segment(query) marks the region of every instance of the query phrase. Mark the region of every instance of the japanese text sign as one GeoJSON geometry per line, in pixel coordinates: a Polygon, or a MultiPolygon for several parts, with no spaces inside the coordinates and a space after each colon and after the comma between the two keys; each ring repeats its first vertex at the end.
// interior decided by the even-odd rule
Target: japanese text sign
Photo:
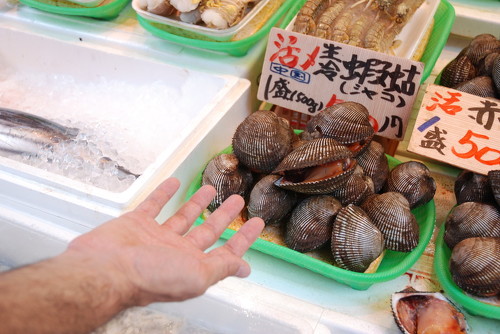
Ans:
{"type": "Polygon", "coordinates": [[[450,88],[434,85],[429,85],[426,90],[409,143],[408,150],[461,168],[482,174],[486,174],[490,170],[500,169],[500,104],[498,100],[480,97],[455,90],[450,88]]]}
{"type": "Polygon", "coordinates": [[[378,135],[392,139],[402,140],[406,129],[408,119],[418,92],[424,64],[407,59],[383,54],[369,50],[277,28],[273,28],[270,33],[262,71],[258,94],[259,99],[293,110],[313,115],[331,105],[345,101],[353,101],[363,104],[370,113],[372,124],[378,135]]]}

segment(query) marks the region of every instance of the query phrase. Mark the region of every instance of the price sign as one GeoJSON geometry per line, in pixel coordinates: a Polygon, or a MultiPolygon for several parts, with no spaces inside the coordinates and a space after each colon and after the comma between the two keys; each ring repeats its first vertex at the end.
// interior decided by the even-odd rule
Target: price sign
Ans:
{"type": "Polygon", "coordinates": [[[271,30],[265,56],[258,94],[259,99],[293,110],[308,114],[314,115],[328,106],[345,101],[353,101],[363,104],[370,112],[372,124],[378,135],[391,139],[402,140],[406,129],[408,119],[418,92],[424,64],[404,58],[387,55],[369,50],[277,28],[271,30]]]}
{"type": "Polygon", "coordinates": [[[487,174],[488,170],[500,169],[500,102],[495,99],[484,98],[436,85],[429,85],[426,90],[409,143],[408,150],[461,168],[483,174],[487,174]]]}

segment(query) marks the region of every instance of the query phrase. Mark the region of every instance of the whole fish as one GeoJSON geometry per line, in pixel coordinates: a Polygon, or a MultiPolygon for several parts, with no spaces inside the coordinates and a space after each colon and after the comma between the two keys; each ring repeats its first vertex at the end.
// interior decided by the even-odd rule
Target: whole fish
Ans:
{"type": "MultiPolygon", "coordinates": [[[[76,138],[79,133],[78,129],[64,126],[44,118],[24,112],[0,107],[0,153],[4,152],[22,155],[35,156],[39,155],[43,151],[51,151],[57,144],[68,144],[77,143],[76,138]]],[[[107,166],[113,166],[117,171],[117,178],[122,179],[130,175],[136,178],[140,176],[139,174],[134,174],[124,167],[118,164],[108,157],[99,157],[97,166],[103,169],[107,166]]]]}

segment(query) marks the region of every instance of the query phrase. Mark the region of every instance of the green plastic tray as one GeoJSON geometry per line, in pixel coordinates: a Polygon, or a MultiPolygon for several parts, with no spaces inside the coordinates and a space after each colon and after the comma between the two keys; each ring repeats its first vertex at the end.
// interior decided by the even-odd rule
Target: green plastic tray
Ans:
{"type": "MultiPolygon", "coordinates": [[[[376,273],[371,273],[367,274],[350,271],[334,266],[328,263],[291,249],[260,238],[255,241],[251,248],[272,256],[300,266],[323,275],[358,290],[367,290],[372,284],[388,281],[399,277],[412,267],[415,262],[420,258],[432,236],[434,228],[435,216],[435,205],[433,200],[426,204],[411,211],[416,218],[420,228],[420,239],[416,248],[411,252],[406,253],[387,250],[383,259],[376,273]]],[[[201,186],[202,174],[203,169],[193,181],[190,185],[187,194],[187,199],[191,197],[201,186]]],[[[229,239],[237,232],[230,229],[226,229],[220,238],[229,239]]],[[[389,165],[391,169],[401,162],[388,155],[389,165]]],[[[196,220],[195,225],[203,224],[204,219],[200,217],[196,220]]],[[[232,147],[230,146],[220,153],[232,153],[232,147]]]]}
{"type": "Polygon", "coordinates": [[[44,11],[58,14],[89,17],[98,19],[109,20],[116,18],[124,7],[127,6],[130,0],[113,0],[109,2],[106,1],[97,7],[87,7],[66,1],[50,0],[18,0],[22,3],[28,6],[44,11]]]}
{"type": "Polygon", "coordinates": [[[137,18],[142,27],[154,35],[161,38],[178,44],[220,52],[227,53],[233,56],[240,57],[246,55],[249,49],[259,41],[267,37],[271,28],[277,25],[281,28],[285,28],[302,6],[305,0],[295,1],[297,0],[286,0],[281,6],[258,31],[251,36],[237,41],[231,41],[227,42],[196,39],[178,35],[171,33],[164,29],[162,24],[151,22],[138,15],[137,18]]]}
{"type": "Polygon", "coordinates": [[[452,279],[449,269],[449,262],[451,255],[451,251],[444,241],[445,224],[443,223],[438,235],[436,242],[436,246],[434,260],[434,268],[438,279],[445,292],[458,304],[467,310],[471,314],[485,317],[500,320],[500,307],[489,304],[476,300],[465,293],[462,289],[458,287],[452,279]]]}

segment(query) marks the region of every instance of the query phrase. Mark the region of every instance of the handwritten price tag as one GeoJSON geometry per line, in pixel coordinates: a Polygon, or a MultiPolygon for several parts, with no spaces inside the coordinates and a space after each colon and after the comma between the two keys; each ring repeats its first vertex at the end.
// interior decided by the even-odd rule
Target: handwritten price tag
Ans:
{"type": "Polygon", "coordinates": [[[434,85],[429,85],[426,90],[409,143],[408,150],[461,168],[486,175],[488,171],[500,168],[500,101],[493,99],[484,98],[454,90],[450,88],[434,85]]]}
{"type": "Polygon", "coordinates": [[[258,94],[259,99],[293,110],[313,115],[331,105],[345,101],[353,101],[363,104],[370,112],[372,125],[379,136],[402,141],[413,104],[417,95],[424,66],[422,63],[403,58],[391,56],[369,50],[277,28],[272,28],[265,56],[258,94]]]}

